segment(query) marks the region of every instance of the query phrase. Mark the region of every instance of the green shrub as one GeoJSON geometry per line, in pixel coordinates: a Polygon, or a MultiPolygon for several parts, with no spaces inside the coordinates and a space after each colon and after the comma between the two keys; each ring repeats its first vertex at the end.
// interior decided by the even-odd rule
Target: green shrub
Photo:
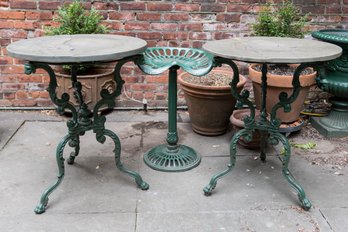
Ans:
{"type": "MultiPolygon", "coordinates": [[[[91,10],[85,10],[83,4],[76,0],[70,4],[66,4],[58,9],[57,15],[54,19],[54,21],[59,23],[58,27],[45,27],[45,35],[62,35],[85,34],[104,34],[109,32],[109,28],[101,23],[103,19],[102,15],[96,10],[92,6],[91,10]]],[[[78,74],[87,74],[93,66],[89,65],[79,65],[78,70],[78,74]]],[[[71,65],[63,65],[63,69],[67,72],[71,72],[71,65]]]]}
{"type": "Polygon", "coordinates": [[[68,35],[77,34],[104,34],[110,32],[107,26],[101,24],[103,18],[101,14],[96,10],[92,6],[92,10],[85,10],[83,4],[76,0],[70,4],[66,4],[58,9],[57,15],[54,19],[54,21],[59,23],[59,27],[49,27],[45,28],[45,33],[48,35],[59,35],[70,34],[68,35]]]}
{"type": "Polygon", "coordinates": [[[303,38],[306,31],[304,28],[307,20],[307,15],[302,16],[300,10],[289,1],[285,1],[281,6],[277,7],[269,2],[262,8],[258,16],[257,21],[253,26],[253,31],[256,36],[263,36],[284,37],[303,38]]]}

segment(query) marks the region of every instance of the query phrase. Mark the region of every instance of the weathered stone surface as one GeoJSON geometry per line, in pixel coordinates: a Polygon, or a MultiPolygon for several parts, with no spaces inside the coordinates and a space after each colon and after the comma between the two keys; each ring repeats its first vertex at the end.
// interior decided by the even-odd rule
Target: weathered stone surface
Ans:
{"type": "MultiPolygon", "coordinates": [[[[229,160],[229,143],[232,133],[217,137],[206,137],[193,133],[184,113],[180,111],[180,118],[186,123],[178,123],[180,142],[194,148],[202,157],[201,165],[189,171],[178,173],[168,173],[152,170],[142,162],[142,155],[153,146],[165,143],[166,130],[166,112],[116,112],[107,116],[108,120],[106,127],[116,132],[120,138],[122,145],[122,158],[124,165],[139,172],[150,185],[150,190],[144,191],[137,189],[133,179],[117,170],[115,166],[113,152],[114,145],[109,139],[103,144],[96,143],[94,134],[89,132],[81,138],[81,151],[73,166],[67,165],[65,180],[51,196],[47,211],[41,215],[35,215],[33,209],[39,198],[42,190],[56,178],[55,148],[58,141],[67,132],[66,119],[49,114],[17,113],[2,111],[0,117],[3,123],[0,129],[16,128],[4,138],[8,141],[0,153],[0,219],[1,231],[93,231],[148,232],[181,231],[185,232],[238,231],[347,231],[348,184],[347,179],[348,171],[347,166],[336,167],[329,164],[320,164],[314,165],[303,157],[321,155],[329,158],[339,151],[347,152],[347,144],[344,139],[331,140],[332,146],[323,137],[314,137],[319,147],[306,152],[294,148],[290,164],[290,170],[304,188],[314,207],[307,213],[298,206],[297,195],[281,174],[281,163],[275,155],[273,149],[269,149],[266,163],[260,162],[258,151],[252,151],[238,148],[236,168],[219,181],[211,197],[204,196],[202,189],[208,182],[213,174],[226,168],[229,160]],[[26,123],[18,125],[8,124],[5,118],[26,123]],[[327,146],[332,148],[323,150],[327,146]]],[[[300,132],[308,139],[307,129],[300,132]]],[[[67,147],[65,158],[72,149],[67,147]]],[[[300,138],[294,142],[307,142],[300,138]]]]}
{"type": "Polygon", "coordinates": [[[341,48],[335,45],[327,43],[312,40],[288,38],[268,37],[244,37],[242,38],[236,38],[217,41],[211,41],[206,43],[203,47],[206,51],[211,52],[212,54],[226,58],[249,62],[284,63],[295,63],[314,62],[331,60],[340,56],[342,52],[341,48]]]}
{"type": "Polygon", "coordinates": [[[146,49],[147,42],[138,38],[115,35],[106,35],[93,34],[89,35],[70,35],[50,36],[18,41],[11,44],[7,47],[8,54],[16,58],[31,61],[51,63],[72,63],[85,62],[108,61],[113,61],[141,53],[146,49]]]}

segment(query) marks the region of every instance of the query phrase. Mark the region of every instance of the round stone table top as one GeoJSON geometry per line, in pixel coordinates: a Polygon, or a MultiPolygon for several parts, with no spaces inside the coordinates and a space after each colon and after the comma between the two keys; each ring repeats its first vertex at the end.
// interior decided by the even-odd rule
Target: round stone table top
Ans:
{"type": "Polygon", "coordinates": [[[147,48],[147,42],[141,39],[127,36],[96,34],[80,34],[78,35],[64,35],[40,37],[18,41],[11,44],[7,47],[8,54],[13,57],[29,61],[52,63],[78,63],[104,61],[113,61],[141,53],[147,48]]]}
{"type": "Polygon", "coordinates": [[[340,56],[342,52],[341,48],[335,45],[328,43],[314,40],[276,37],[243,37],[239,38],[236,38],[220,40],[210,41],[203,45],[203,49],[217,56],[230,59],[248,62],[265,63],[302,63],[326,61],[334,59],[340,56]]]}

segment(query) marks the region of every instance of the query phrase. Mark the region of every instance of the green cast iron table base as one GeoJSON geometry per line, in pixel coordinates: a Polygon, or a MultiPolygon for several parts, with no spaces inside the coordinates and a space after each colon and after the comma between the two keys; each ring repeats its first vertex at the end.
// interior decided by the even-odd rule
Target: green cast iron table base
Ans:
{"type": "Polygon", "coordinates": [[[80,136],[83,136],[86,132],[91,130],[96,136],[96,140],[102,144],[106,141],[106,137],[108,137],[114,142],[114,153],[116,166],[119,170],[132,177],[133,177],[137,185],[143,190],[147,190],[149,186],[141,177],[138,173],[130,170],[123,166],[121,159],[121,144],[117,135],[113,132],[105,128],[106,117],[99,113],[101,107],[105,107],[106,106],[111,109],[115,106],[115,98],[121,94],[122,86],[124,82],[120,75],[120,70],[123,64],[127,62],[139,59],[139,55],[134,57],[126,58],[118,62],[115,68],[115,75],[114,80],[117,84],[116,90],[110,94],[108,90],[102,90],[101,95],[102,99],[98,101],[92,113],[88,108],[83,99],[82,94],[82,88],[81,84],[77,79],[77,69],[78,65],[72,65],[72,73],[71,75],[72,85],[74,89],[74,96],[79,104],[77,110],[69,101],[70,97],[66,92],[59,98],[56,93],[57,83],[55,74],[52,68],[46,63],[31,62],[25,65],[25,70],[26,74],[34,73],[38,69],[43,69],[50,75],[50,81],[48,90],[52,101],[57,107],[57,111],[59,114],[63,114],[67,108],[72,114],[72,119],[67,122],[68,133],[59,143],[56,150],[56,158],[58,170],[57,180],[43,192],[39,202],[34,211],[38,214],[44,213],[48,204],[49,196],[61,183],[65,175],[64,156],[63,158],[64,148],[68,145],[75,149],[71,153],[67,161],[68,164],[74,164],[75,158],[79,155],[80,147],[80,136]]]}
{"type": "Polygon", "coordinates": [[[210,71],[212,67],[212,56],[209,54],[197,49],[160,47],[148,48],[144,53],[143,60],[137,64],[146,74],[159,74],[169,69],[168,92],[168,123],[167,144],[158,146],[153,148],[144,155],[144,162],[151,168],[159,171],[172,172],[176,172],[189,170],[199,165],[201,158],[193,149],[185,145],[178,144],[177,121],[177,70],[181,67],[186,71],[194,75],[203,75],[210,71]]]}
{"type": "Polygon", "coordinates": [[[203,190],[205,195],[207,196],[211,195],[217,184],[217,181],[233,169],[236,163],[237,142],[242,137],[247,142],[252,140],[253,133],[257,130],[260,135],[260,158],[264,163],[266,160],[266,152],[265,154],[266,143],[270,143],[272,145],[277,145],[280,141],[284,148],[285,153],[278,156],[282,164],[282,174],[290,185],[292,187],[296,190],[301,205],[305,210],[309,210],[311,207],[311,203],[307,198],[303,188],[297,182],[288,169],[291,153],[291,147],[286,137],[279,132],[280,120],[276,118],[276,111],[280,108],[284,108],[284,112],[289,112],[291,108],[290,104],[297,99],[300,89],[299,76],[303,69],[314,64],[303,64],[298,67],[294,73],[293,84],[294,89],[292,95],[290,96],[286,93],[281,93],[279,96],[279,102],[272,109],[270,120],[267,119],[266,104],[265,106],[267,90],[267,64],[263,63],[262,66],[262,101],[260,119],[256,121],[255,118],[255,108],[249,99],[249,91],[245,90],[239,95],[237,91],[237,84],[239,81],[239,71],[237,65],[229,59],[219,57],[215,57],[215,64],[218,66],[224,64],[229,65],[233,71],[233,81],[230,83],[233,96],[238,100],[237,106],[247,105],[250,109],[250,116],[244,117],[245,128],[237,132],[232,138],[230,144],[230,160],[226,169],[214,175],[207,186],[203,190]]]}

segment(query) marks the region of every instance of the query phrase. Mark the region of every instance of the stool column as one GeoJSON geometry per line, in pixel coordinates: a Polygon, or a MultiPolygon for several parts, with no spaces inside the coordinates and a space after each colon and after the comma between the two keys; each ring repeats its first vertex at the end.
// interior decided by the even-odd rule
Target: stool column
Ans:
{"type": "Polygon", "coordinates": [[[178,66],[174,66],[169,69],[168,95],[168,127],[167,138],[166,140],[168,144],[168,149],[177,149],[178,136],[177,131],[177,71],[179,68],[178,66]]]}

